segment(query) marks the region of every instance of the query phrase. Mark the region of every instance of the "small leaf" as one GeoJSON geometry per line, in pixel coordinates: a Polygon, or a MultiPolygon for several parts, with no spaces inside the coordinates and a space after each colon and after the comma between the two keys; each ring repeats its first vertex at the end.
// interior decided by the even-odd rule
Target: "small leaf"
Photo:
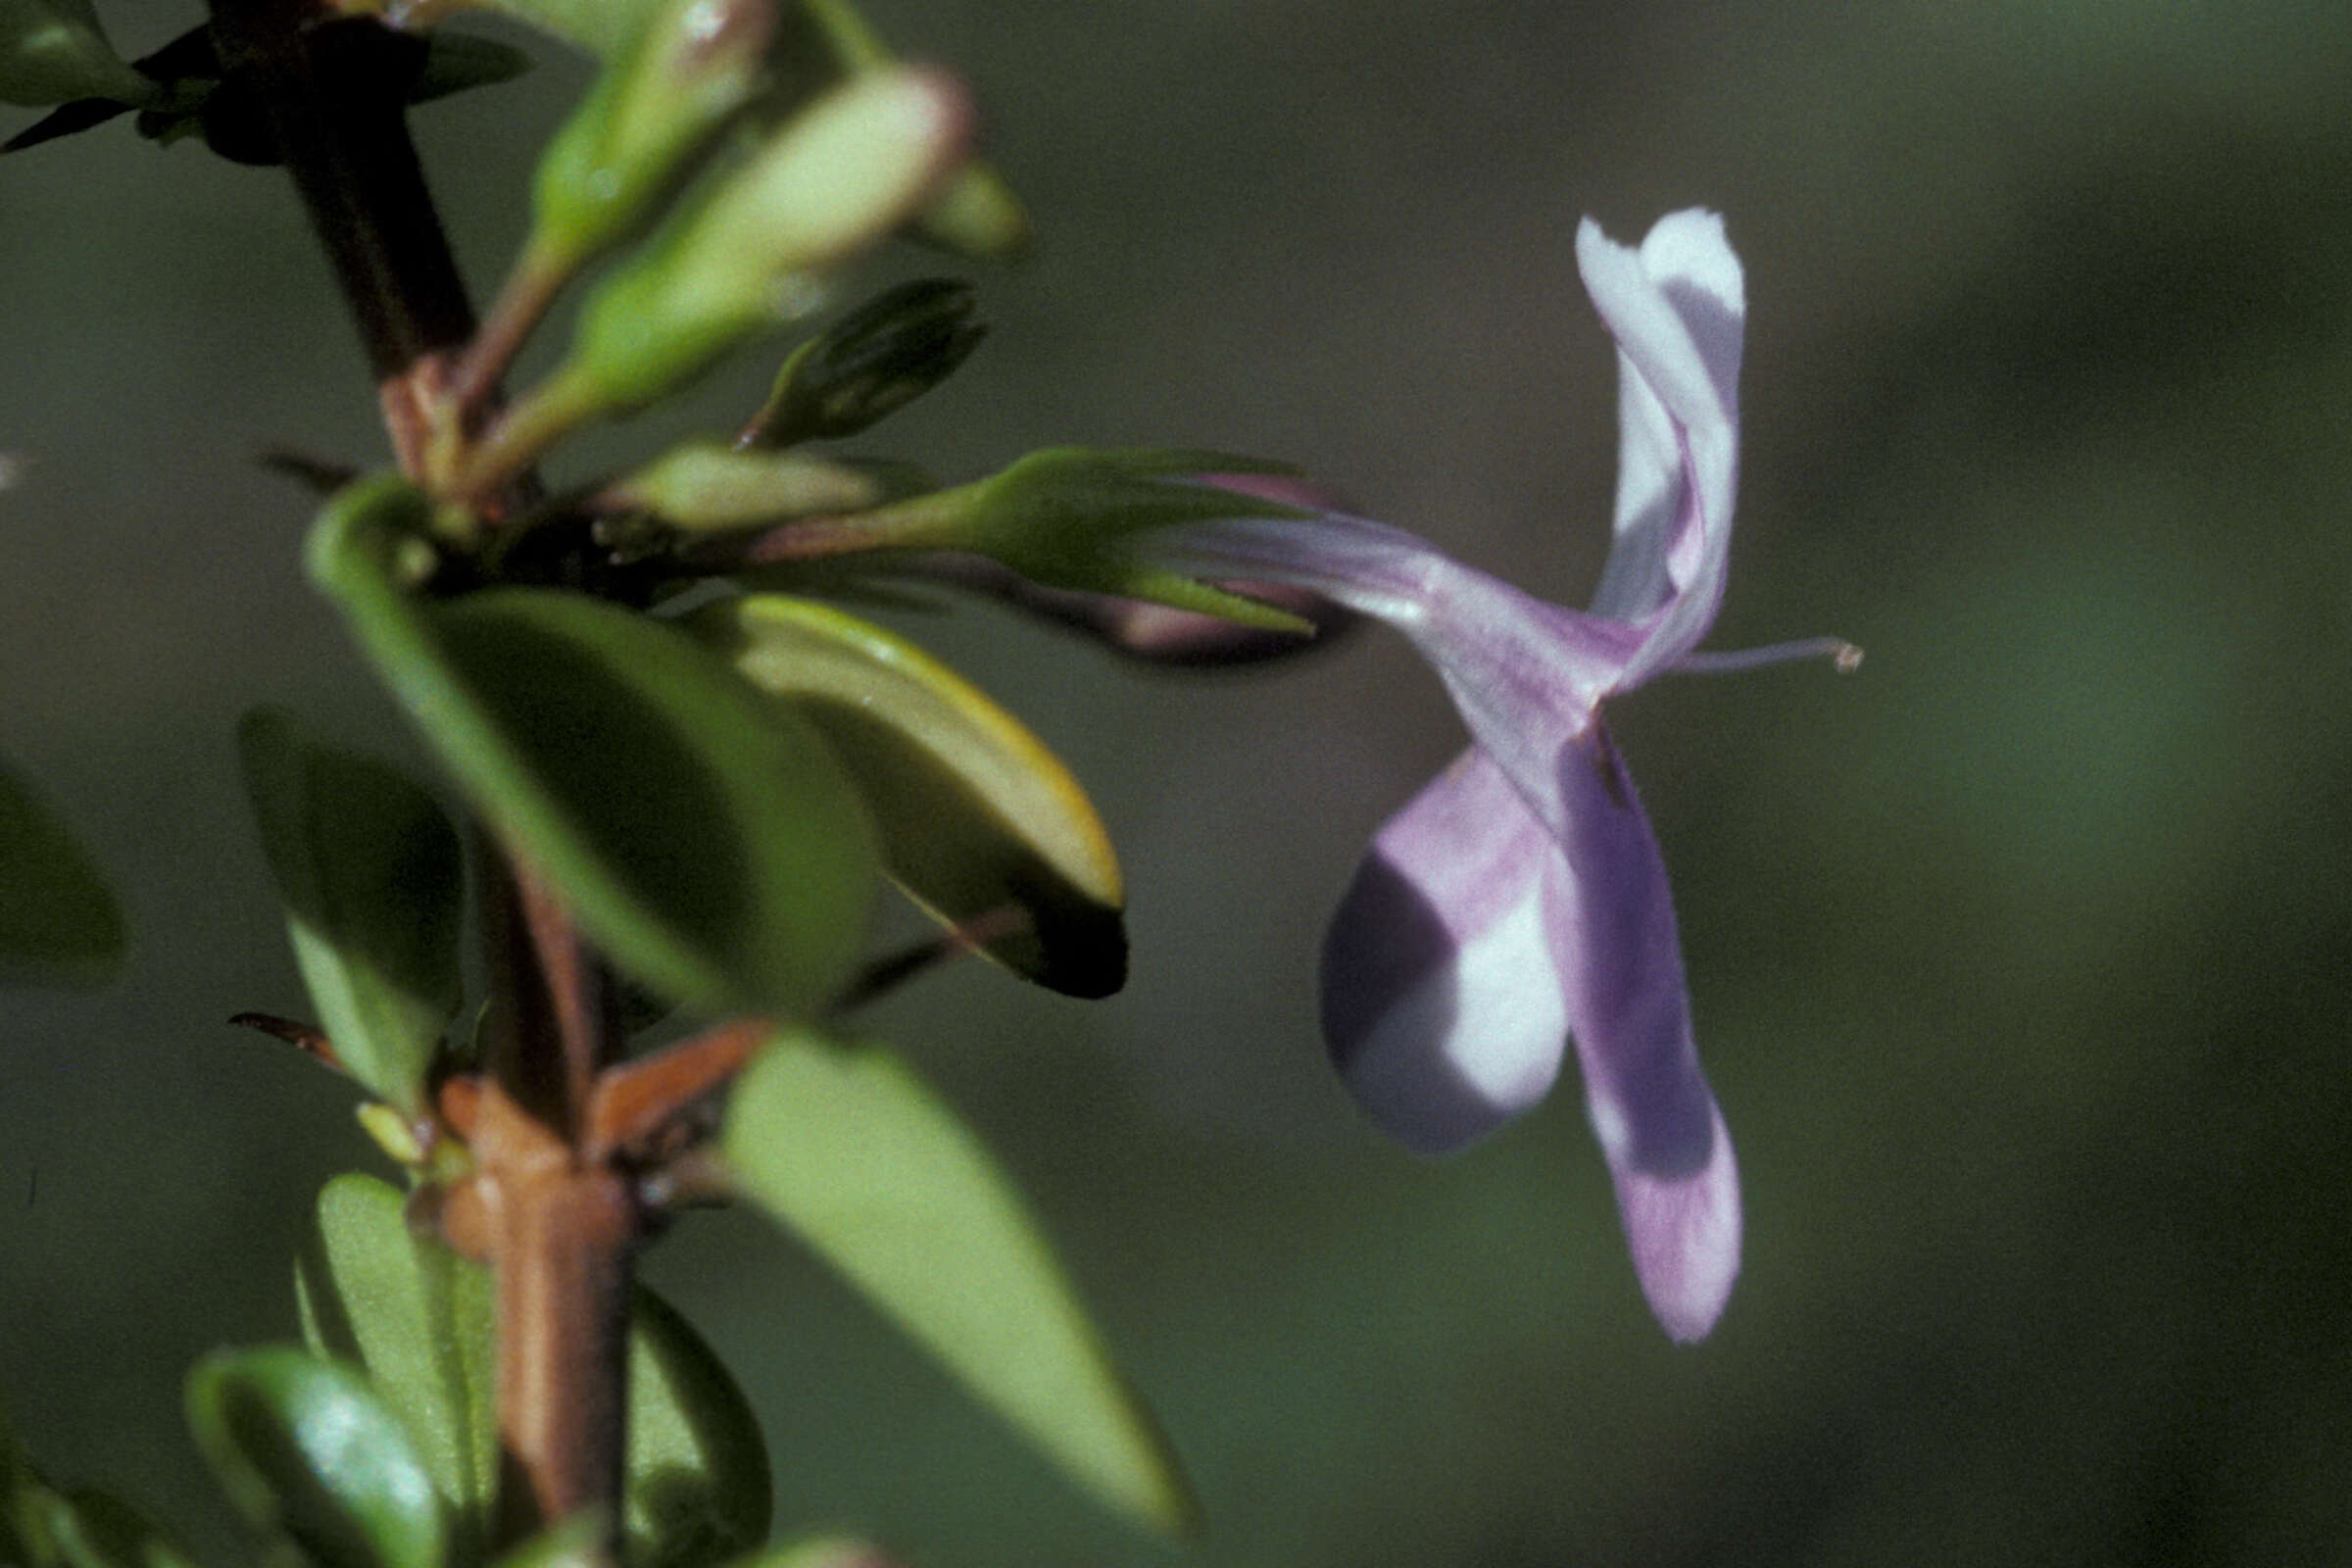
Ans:
{"type": "Polygon", "coordinates": [[[47,1528],[60,1568],[194,1568],[188,1556],[169,1536],[130,1503],[95,1489],[75,1488],[69,1493],[48,1493],[45,1501],[47,1528]]]}
{"type": "Polygon", "coordinates": [[[248,715],[238,730],[244,777],[305,981],[338,1058],[362,1084],[411,1116],[422,1108],[425,1083],[447,1028],[463,1004],[459,947],[463,901],[463,854],[456,830],[431,795],[387,764],[318,745],[283,711],[263,709],[248,715]]]}
{"type": "Polygon", "coordinates": [[[635,1568],[700,1568],[755,1546],[765,1539],[771,1517],[770,1479],[764,1439],[743,1392],[710,1347],[678,1312],[650,1291],[640,1288],[634,1298],[629,1388],[628,1465],[623,1516],[627,1561],[635,1568]]]}
{"type": "MultiPolygon", "coordinates": [[[[305,1337],[315,1350],[357,1362],[408,1431],[453,1519],[453,1561],[472,1560],[487,1536],[498,1471],[495,1396],[495,1298],[491,1273],[409,1227],[402,1194],[377,1178],[350,1173],[330,1180],[319,1199],[317,1232],[296,1272],[305,1337]]],[[[630,1340],[628,1448],[623,1522],[633,1568],[698,1568],[754,1545],[766,1535],[770,1508],[768,1461],[756,1417],[723,1364],[677,1311],[642,1287],[634,1296],[630,1340]]]]}
{"type": "Polygon", "coordinates": [[[805,1034],[787,1033],[770,1042],[735,1091],[723,1139],[724,1156],[747,1194],[804,1239],[996,1410],[1102,1498],[1164,1530],[1187,1529],[1196,1505],[1165,1439],[1113,1364],[1026,1206],[978,1140],[909,1069],[885,1051],[841,1049],[805,1034]]]}
{"type": "Polygon", "coordinates": [[[442,1568],[445,1535],[439,1497],[402,1424],[358,1373],[291,1346],[213,1352],[197,1364],[188,1381],[188,1415],[197,1443],[237,1506],[260,1528],[285,1535],[319,1568],[442,1568]]]}
{"type": "Polygon", "coordinates": [[[386,1403],[402,1421],[448,1509],[457,1557],[466,1561],[485,1543],[498,1471],[494,1352],[494,1297],[489,1271],[462,1259],[435,1239],[415,1233],[407,1223],[404,1199],[396,1189],[370,1176],[347,1174],[331,1179],[319,1195],[316,1232],[297,1267],[297,1291],[305,1340],[315,1351],[364,1366],[386,1403]]]}
{"type": "Polygon", "coordinates": [[[344,609],[362,645],[461,785],[618,963],[683,1004],[803,1016],[825,1002],[859,955],[875,867],[869,830],[852,788],[816,735],[803,724],[776,724],[772,706],[674,626],[582,596],[549,590],[502,588],[428,607],[402,592],[399,562],[423,546],[429,503],[397,479],[355,486],[323,512],[310,546],[313,576],[344,609]]]}
{"type": "Polygon", "coordinates": [[[734,1564],[731,1568],[897,1568],[896,1562],[868,1544],[845,1537],[826,1537],[777,1546],[734,1564]]]}
{"type": "Polygon", "coordinates": [[[132,106],[147,103],[157,96],[157,85],[119,57],[108,42],[89,0],[0,0],[0,102],[25,106],[47,106],[94,96],[132,106]]]}
{"type": "Polygon", "coordinates": [[[122,960],[125,943],[122,920],[112,895],[65,827],[20,780],[0,767],[0,979],[25,983],[99,983],[111,977],[122,960]]]}
{"type": "Polygon", "coordinates": [[[910,896],[949,926],[959,926],[1009,906],[1027,915],[1024,927],[982,944],[988,956],[1050,988],[1082,997],[1109,996],[1125,981],[1122,879],[1106,833],[1076,778],[1029,730],[971,684],[910,643],[831,606],[776,595],[756,595],[713,604],[689,621],[690,629],[725,654],[749,682],[783,699],[817,729],[857,785],[877,826],[885,868],[910,896]]]}

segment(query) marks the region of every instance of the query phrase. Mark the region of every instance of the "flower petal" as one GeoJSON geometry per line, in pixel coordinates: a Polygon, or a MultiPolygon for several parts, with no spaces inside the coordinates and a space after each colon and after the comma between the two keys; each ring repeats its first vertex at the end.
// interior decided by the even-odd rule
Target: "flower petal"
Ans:
{"type": "Polygon", "coordinates": [[[1333,916],[1322,956],[1322,1017],[1327,1046],[1346,1084],[1371,1121],[1420,1153],[1456,1151],[1530,1107],[1549,1091],[1563,1058],[1568,1020],[1554,958],[1555,939],[1563,923],[1567,865],[1557,846],[1491,758],[1473,747],[1384,826],[1333,916]]]}
{"type": "Polygon", "coordinates": [[[1568,1022],[1583,1072],[1590,1117],[1614,1180],[1636,1270],[1653,1312],[1672,1339],[1688,1342],[1704,1337],[1721,1313],[1739,1269],[1741,1226],[1739,1180],[1729,1136],[1697,1060],[1670,891],[1662,858],[1633,784],[1601,724],[1559,754],[1559,788],[1570,832],[1564,841],[1568,926],[1559,958],[1568,1022]]]}
{"type": "Polygon", "coordinates": [[[1737,385],[1742,349],[1744,295],[1741,266],[1727,242],[1720,215],[1693,209],[1672,214],[1656,223],[1639,251],[1611,242],[1589,218],[1580,227],[1576,248],[1587,290],[1620,349],[1621,452],[1613,548],[1592,606],[1595,614],[1626,620],[1650,619],[1646,643],[1621,675],[1619,689],[1638,685],[1695,647],[1712,624],[1722,596],[1737,479],[1739,421],[1737,385]]]}

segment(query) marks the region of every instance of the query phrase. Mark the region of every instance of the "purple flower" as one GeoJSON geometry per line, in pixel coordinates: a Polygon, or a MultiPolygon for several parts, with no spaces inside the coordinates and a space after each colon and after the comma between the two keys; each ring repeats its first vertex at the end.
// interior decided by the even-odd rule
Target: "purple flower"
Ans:
{"type": "Polygon", "coordinates": [[[1475,743],[1382,828],[1334,915],[1323,952],[1322,1017],[1331,1055],[1371,1120],[1420,1152],[1448,1152],[1494,1129],[1545,1096],[1572,1038],[1642,1289],[1661,1326],[1678,1342],[1705,1337],[1721,1314],[1739,1267],[1741,1224],[1738,1176],[1729,1135],[1697,1060],[1669,885],[1655,839],[1601,717],[1602,702],[1668,669],[1731,668],[1803,655],[1854,656],[1832,639],[1731,655],[1696,654],[1723,597],[1738,455],[1738,384],[1744,312],[1742,272],[1716,214],[1689,210],[1660,220],[1638,250],[1611,243],[1589,219],[1576,239],[1582,279],[1619,348],[1621,455],[1612,550],[1589,612],[1553,607],[1450,560],[1414,535],[1336,513],[1301,520],[1236,519],[1169,530],[1150,543],[1155,561],[1207,578],[1266,580],[1307,588],[1402,631],[1440,673],[1475,743]]]}

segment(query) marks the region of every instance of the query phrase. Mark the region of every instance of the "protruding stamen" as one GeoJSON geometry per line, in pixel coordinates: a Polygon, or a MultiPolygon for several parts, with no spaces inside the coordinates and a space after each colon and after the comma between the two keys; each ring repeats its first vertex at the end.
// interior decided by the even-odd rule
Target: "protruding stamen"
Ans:
{"type": "Polygon", "coordinates": [[[1743,650],[1725,652],[1693,652],[1686,655],[1671,666],[1676,672],[1705,674],[1734,673],[1788,662],[1814,659],[1829,659],[1838,674],[1850,673],[1859,668],[1865,653],[1858,645],[1837,637],[1819,637],[1743,650]]]}

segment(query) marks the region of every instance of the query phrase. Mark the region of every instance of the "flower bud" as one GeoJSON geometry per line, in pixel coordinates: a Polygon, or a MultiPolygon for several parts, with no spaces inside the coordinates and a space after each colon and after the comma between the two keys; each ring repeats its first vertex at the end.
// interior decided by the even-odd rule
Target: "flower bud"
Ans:
{"type": "Polygon", "coordinates": [[[867,302],[796,350],[784,365],[766,403],[739,439],[739,445],[774,449],[812,439],[840,438],[862,430],[933,387],[959,367],[986,333],[986,325],[974,319],[974,291],[967,285],[948,279],[925,279],[900,285],[867,302]]]}
{"type": "Polygon", "coordinates": [[[916,209],[959,154],[968,134],[970,110],[960,84],[937,71],[910,69],[862,76],[811,104],[758,154],[585,301],[578,344],[564,374],[585,378],[603,409],[641,407],[678,385],[746,334],[813,308],[821,278],[879,241],[916,209]]]}
{"type": "Polygon", "coordinates": [[[529,249],[540,264],[568,270],[638,231],[698,152],[760,90],[766,74],[765,55],[776,28],[775,0],[665,0],[647,20],[630,46],[608,63],[587,98],[548,147],[534,181],[535,228],[529,249]]]}

